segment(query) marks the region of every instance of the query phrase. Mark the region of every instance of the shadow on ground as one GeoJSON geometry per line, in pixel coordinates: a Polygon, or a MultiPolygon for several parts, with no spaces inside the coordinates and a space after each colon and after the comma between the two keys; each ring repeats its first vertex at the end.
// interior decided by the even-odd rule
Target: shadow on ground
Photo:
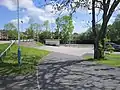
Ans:
{"type": "Polygon", "coordinates": [[[25,75],[26,74],[35,72],[35,69],[39,59],[41,58],[37,56],[27,55],[22,55],[21,59],[21,63],[20,67],[18,64],[17,55],[16,54],[12,54],[10,55],[5,57],[0,63],[0,75],[3,75],[1,76],[6,75],[10,76],[13,75],[17,75],[15,76],[20,75],[25,75]]]}
{"type": "Polygon", "coordinates": [[[5,61],[4,59],[3,62],[0,63],[0,90],[37,90],[37,86],[36,82],[37,84],[36,80],[37,81],[35,73],[36,63],[38,62],[35,60],[39,58],[37,57],[33,56],[35,57],[30,56],[26,55],[28,56],[24,56],[24,58],[22,58],[22,65],[20,66],[18,65],[17,60],[14,56],[6,57],[5,61]]]}
{"type": "Polygon", "coordinates": [[[103,65],[97,64],[94,62],[93,62],[82,60],[81,61],[79,57],[76,57],[69,55],[57,53],[52,53],[46,57],[42,63],[38,65],[38,70],[37,68],[38,74],[34,75],[18,76],[14,77],[0,76],[0,90],[119,90],[120,88],[120,68],[117,68],[103,65]]]}
{"type": "Polygon", "coordinates": [[[39,74],[38,77],[40,90],[107,90],[105,89],[114,90],[118,90],[115,88],[119,88],[120,86],[120,81],[118,80],[116,75],[120,76],[120,72],[119,75],[117,73],[113,73],[116,72],[115,68],[101,66],[91,62],[89,62],[82,60],[78,61],[74,60],[72,61],[59,62],[51,63],[46,63],[40,64],[38,70],[39,74]]]}
{"type": "Polygon", "coordinates": [[[36,90],[34,89],[38,90],[37,89],[36,85],[37,87],[36,83],[36,76],[34,75],[28,75],[24,76],[0,76],[0,90],[36,90]]]}

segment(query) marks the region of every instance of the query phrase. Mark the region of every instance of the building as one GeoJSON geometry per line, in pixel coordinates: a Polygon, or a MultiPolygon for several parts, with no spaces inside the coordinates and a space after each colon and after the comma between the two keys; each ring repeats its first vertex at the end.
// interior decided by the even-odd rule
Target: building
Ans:
{"type": "Polygon", "coordinates": [[[8,35],[6,30],[0,30],[0,40],[8,40],[8,35]]]}

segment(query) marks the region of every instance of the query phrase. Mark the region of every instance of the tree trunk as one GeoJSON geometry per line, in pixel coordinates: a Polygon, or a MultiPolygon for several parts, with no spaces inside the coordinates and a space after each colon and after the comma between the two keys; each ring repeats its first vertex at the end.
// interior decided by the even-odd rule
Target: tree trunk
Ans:
{"type": "Polygon", "coordinates": [[[104,53],[105,49],[105,41],[107,29],[107,23],[105,15],[103,19],[103,23],[101,27],[102,34],[101,32],[101,37],[99,37],[101,41],[102,49],[101,50],[101,54],[100,58],[104,58],[105,57],[104,53]]]}
{"type": "Polygon", "coordinates": [[[95,24],[95,0],[92,0],[92,28],[94,35],[94,59],[99,59],[101,55],[101,50],[99,48],[99,42],[98,35],[96,31],[95,24]]]}
{"type": "Polygon", "coordinates": [[[99,45],[99,39],[96,38],[94,44],[94,59],[101,59],[103,57],[102,52],[99,45]]]}
{"type": "Polygon", "coordinates": [[[96,39],[94,42],[94,59],[98,59],[99,58],[98,55],[99,57],[98,47],[98,43],[96,39]]]}

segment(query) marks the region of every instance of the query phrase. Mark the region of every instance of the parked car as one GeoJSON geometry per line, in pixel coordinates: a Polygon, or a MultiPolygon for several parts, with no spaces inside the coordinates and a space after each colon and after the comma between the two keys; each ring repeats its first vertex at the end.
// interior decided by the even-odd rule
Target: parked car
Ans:
{"type": "Polygon", "coordinates": [[[114,49],[114,51],[119,51],[120,53],[120,45],[110,42],[108,42],[107,41],[106,46],[111,45],[114,49]]]}

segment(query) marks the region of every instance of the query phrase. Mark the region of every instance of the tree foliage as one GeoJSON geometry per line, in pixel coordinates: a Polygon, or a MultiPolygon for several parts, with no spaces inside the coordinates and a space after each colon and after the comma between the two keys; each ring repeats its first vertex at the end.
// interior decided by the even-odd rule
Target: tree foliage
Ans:
{"type": "Polygon", "coordinates": [[[12,23],[9,23],[4,25],[4,29],[7,30],[8,34],[8,37],[11,41],[13,39],[17,39],[18,38],[18,34],[16,26],[12,23]]]}
{"type": "Polygon", "coordinates": [[[73,19],[69,16],[64,16],[60,18],[59,17],[56,19],[56,23],[57,27],[55,34],[55,38],[57,38],[61,39],[62,43],[67,43],[67,41],[71,39],[71,36],[74,28],[72,20],[73,19]]]}
{"type": "Polygon", "coordinates": [[[105,43],[105,39],[107,34],[107,25],[114,11],[118,5],[120,1],[120,0],[91,0],[93,1],[89,0],[52,0],[54,1],[54,5],[52,2],[53,8],[54,6],[56,10],[59,11],[65,9],[66,9],[71,12],[69,13],[72,14],[72,13],[76,12],[76,8],[77,9],[80,7],[84,7],[90,9],[88,10],[92,10],[92,31],[94,35],[94,42],[95,40],[94,47],[94,58],[97,59],[104,58],[105,43]],[[102,22],[99,33],[95,28],[95,22],[96,24],[95,15],[95,8],[99,8],[99,10],[102,10],[102,18],[101,16],[102,20],[102,22]],[[98,49],[101,47],[98,45],[102,45],[102,49],[98,49]],[[99,44],[100,43],[102,44],[99,44]]]}
{"type": "Polygon", "coordinates": [[[46,31],[49,31],[50,29],[49,25],[49,21],[47,19],[45,22],[44,20],[43,26],[44,26],[46,31]]]}
{"type": "Polygon", "coordinates": [[[51,32],[49,31],[42,31],[39,35],[39,41],[43,42],[44,44],[45,39],[50,39],[51,37],[51,32]]]}
{"type": "Polygon", "coordinates": [[[8,23],[4,25],[4,29],[7,30],[17,30],[16,26],[12,23],[8,23]]]}
{"type": "Polygon", "coordinates": [[[41,31],[41,24],[35,23],[31,23],[33,24],[29,24],[31,25],[27,28],[26,33],[28,37],[27,38],[31,39],[32,38],[39,41],[39,34],[41,31]]]}
{"type": "Polygon", "coordinates": [[[112,41],[117,41],[115,42],[120,43],[119,40],[120,42],[120,14],[118,14],[117,17],[116,17],[114,22],[112,23],[114,24],[108,25],[107,30],[108,28],[107,33],[107,37],[112,41]]]}

